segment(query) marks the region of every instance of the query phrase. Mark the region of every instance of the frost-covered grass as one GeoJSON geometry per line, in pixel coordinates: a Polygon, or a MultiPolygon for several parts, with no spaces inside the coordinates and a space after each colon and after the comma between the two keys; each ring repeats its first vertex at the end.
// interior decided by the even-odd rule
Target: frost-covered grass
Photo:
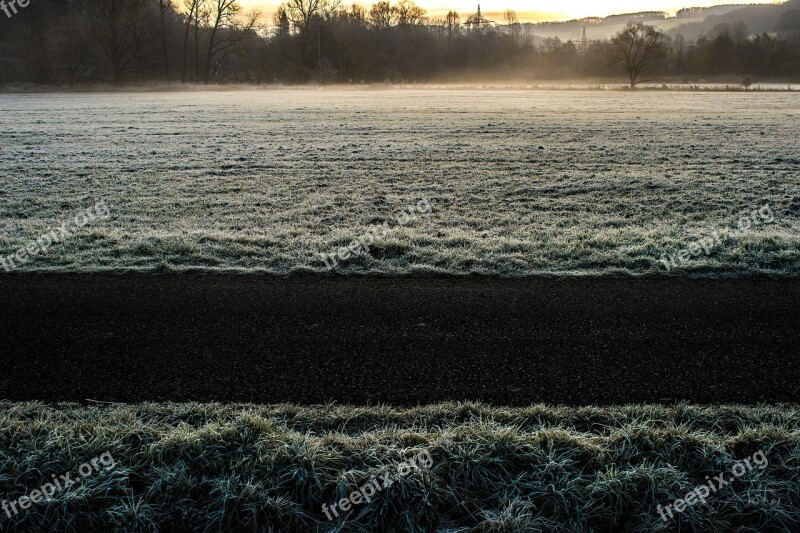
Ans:
{"type": "Polygon", "coordinates": [[[800,412],[797,406],[649,406],[564,408],[539,405],[512,409],[473,404],[445,404],[414,408],[323,406],[318,407],[198,404],[148,404],[124,406],[43,405],[36,403],[2,403],[0,411],[0,498],[11,501],[93,457],[110,451],[116,467],[86,478],[82,484],[58,493],[51,502],[36,504],[10,520],[0,512],[2,531],[455,531],[650,532],[657,531],[800,531],[800,412]],[[416,468],[336,523],[328,523],[320,507],[347,496],[383,468],[399,464],[426,449],[434,460],[430,469],[416,468]],[[682,497],[709,478],[731,473],[733,464],[762,450],[769,464],[746,473],[724,488],[664,524],[655,509],[682,497]]]}
{"type": "Polygon", "coordinates": [[[0,242],[0,256],[10,253],[79,210],[105,198],[113,216],[24,266],[24,271],[210,271],[286,273],[327,271],[319,253],[329,253],[424,197],[433,203],[433,216],[393,230],[367,254],[339,264],[341,273],[535,275],[666,274],[656,263],[662,254],[679,252],[696,237],[734,223],[740,212],[772,201],[777,220],[688,263],[668,275],[798,275],[800,267],[800,205],[800,135],[800,96],[796,93],[729,93],[478,90],[302,90],[226,92],[0,95],[0,229],[11,228],[0,242]]]}

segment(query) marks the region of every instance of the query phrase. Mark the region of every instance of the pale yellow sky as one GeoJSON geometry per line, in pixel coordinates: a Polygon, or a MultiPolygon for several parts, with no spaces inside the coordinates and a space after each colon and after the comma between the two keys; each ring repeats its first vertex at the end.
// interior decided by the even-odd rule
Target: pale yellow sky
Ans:
{"type": "MultiPolygon", "coordinates": [[[[684,7],[704,7],[723,4],[777,3],[770,0],[691,0],[687,1],[673,0],[606,0],[602,2],[594,0],[483,0],[479,2],[484,13],[501,13],[507,9],[515,9],[522,21],[559,20],[644,11],[666,11],[673,13],[684,7]]],[[[474,12],[478,4],[478,0],[417,0],[417,3],[427,10],[429,16],[436,17],[444,15],[450,10],[455,10],[463,17],[474,12]]],[[[244,9],[258,8],[266,14],[272,13],[280,1],[276,0],[238,0],[244,9]]],[[[367,6],[374,1],[369,0],[354,2],[367,6]]],[[[343,4],[349,5],[352,1],[342,0],[343,4]]]]}

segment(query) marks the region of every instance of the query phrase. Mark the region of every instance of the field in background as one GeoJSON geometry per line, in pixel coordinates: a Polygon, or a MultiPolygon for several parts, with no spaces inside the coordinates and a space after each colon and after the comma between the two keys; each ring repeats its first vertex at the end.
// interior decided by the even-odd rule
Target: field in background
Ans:
{"type": "Polygon", "coordinates": [[[796,275],[800,270],[800,181],[800,138],[793,134],[800,114],[796,93],[734,93],[441,90],[321,90],[317,89],[196,93],[3,95],[0,101],[0,255],[8,255],[102,198],[110,206],[111,219],[93,225],[22,266],[22,271],[208,271],[286,273],[327,271],[319,253],[330,253],[386,221],[393,227],[365,253],[339,263],[339,272],[399,275],[418,273],[520,276],[544,274],[664,273],[657,261],[664,254],[675,254],[698,237],[735,223],[741,213],[771,201],[777,219],[673,270],[679,274],[719,276],[761,274],[796,275]],[[392,223],[395,215],[422,199],[431,201],[433,215],[403,226],[392,223]]]}
{"type": "Polygon", "coordinates": [[[200,404],[148,404],[124,406],[45,405],[36,403],[3,403],[0,412],[0,497],[12,501],[93,457],[110,453],[114,467],[94,474],[45,503],[35,505],[10,519],[0,512],[3,530],[146,531],[156,525],[168,531],[280,531],[376,531],[534,531],[574,532],[583,531],[695,531],[755,531],[800,529],[800,487],[796,481],[800,462],[800,413],[796,406],[754,407],[640,406],[572,409],[538,405],[519,409],[495,408],[477,404],[446,404],[414,408],[322,406],[316,407],[200,404]],[[433,462],[394,477],[394,483],[335,522],[327,522],[321,508],[348,496],[384,468],[392,469],[425,450],[433,462]],[[722,473],[733,482],[665,522],[658,516],[657,505],[666,506],[722,473]],[[739,476],[733,465],[762,451],[765,460],[739,476]]]}

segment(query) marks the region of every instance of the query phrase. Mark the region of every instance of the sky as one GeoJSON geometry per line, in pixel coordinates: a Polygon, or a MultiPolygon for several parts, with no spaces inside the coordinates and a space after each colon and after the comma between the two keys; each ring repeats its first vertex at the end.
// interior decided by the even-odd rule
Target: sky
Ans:
{"type": "MultiPolygon", "coordinates": [[[[499,15],[507,9],[514,9],[518,14],[520,21],[565,20],[569,19],[644,11],[666,11],[672,13],[687,7],[705,7],[723,4],[773,3],[773,1],[746,0],[742,1],[732,0],[605,0],[601,2],[597,0],[480,0],[482,13],[489,15],[499,15]]],[[[479,0],[415,0],[418,4],[428,11],[428,15],[432,17],[442,16],[450,10],[455,10],[464,17],[475,12],[479,0]]],[[[274,12],[275,6],[279,4],[280,0],[238,0],[244,9],[258,8],[267,14],[274,12]]],[[[356,0],[357,3],[367,6],[378,0],[356,0]]],[[[342,0],[342,4],[349,5],[353,0],[342,0]]]]}

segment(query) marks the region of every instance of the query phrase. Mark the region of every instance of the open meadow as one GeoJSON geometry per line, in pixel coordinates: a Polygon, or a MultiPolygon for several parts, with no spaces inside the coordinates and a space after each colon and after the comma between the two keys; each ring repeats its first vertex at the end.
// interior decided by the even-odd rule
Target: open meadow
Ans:
{"type": "Polygon", "coordinates": [[[800,277],[800,95],[795,92],[640,91],[401,88],[197,90],[182,92],[0,94],[0,368],[0,526],[3,531],[508,532],[799,531],[800,527],[800,378],[800,277]]]}
{"type": "Polygon", "coordinates": [[[370,232],[377,234],[356,253],[339,253],[334,270],[347,274],[422,274],[510,276],[612,274],[678,274],[686,276],[797,275],[800,270],[800,135],[800,97],[797,93],[468,90],[374,90],[363,88],[151,93],[2,95],[0,106],[0,255],[9,255],[99,201],[107,203],[110,217],[85,225],[44,252],[14,262],[16,270],[67,272],[128,271],[166,272],[319,273],[329,270],[321,254],[333,254],[370,232]],[[734,238],[720,239],[686,261],[674,260],[683,248],[726,227],[736,227],[741,216],[767,205],[771,214],[734,238]],[[425,216],[397,219],[421,201],[428,202],[425,216]],[[672,255],[669,269],[659,261],[672,255]]]}

